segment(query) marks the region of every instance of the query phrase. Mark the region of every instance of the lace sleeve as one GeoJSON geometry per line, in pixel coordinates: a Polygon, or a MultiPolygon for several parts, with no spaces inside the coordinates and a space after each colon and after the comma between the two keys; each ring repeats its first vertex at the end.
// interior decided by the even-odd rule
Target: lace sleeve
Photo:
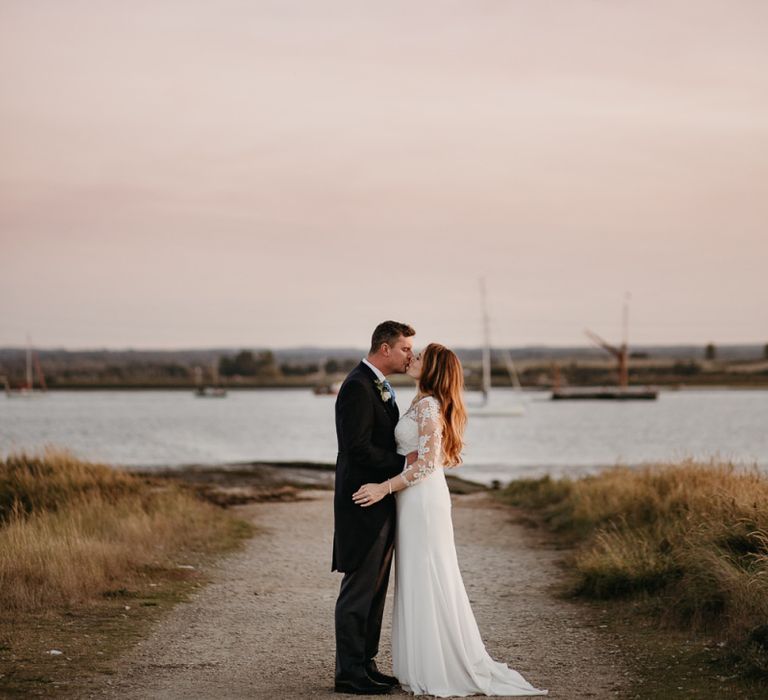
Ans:
{"type": "Polygon", "coordinates": [[[416,404],[415,411],[419,434],[418,456],[415,462],[409,466],[399,475],[407,487],[424,479],[438,467],[442,465],[442,437],[443,429],[439,403],[434,397],[429,396],[422,399],[416,404]]]}

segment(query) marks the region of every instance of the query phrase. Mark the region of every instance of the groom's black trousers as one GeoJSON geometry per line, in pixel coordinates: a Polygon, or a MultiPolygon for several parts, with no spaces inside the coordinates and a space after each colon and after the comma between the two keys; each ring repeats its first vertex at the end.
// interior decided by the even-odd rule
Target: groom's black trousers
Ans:
{"type": "Polygon", "coordinates": [[[395,530],[395,517],[390,517],[385,522],[376,540],[357,569],[344,575],[335,609],[336,643],[336,679],[365,679],[364,664],[377,655],[386,597],[394,548],[395,530]]]}

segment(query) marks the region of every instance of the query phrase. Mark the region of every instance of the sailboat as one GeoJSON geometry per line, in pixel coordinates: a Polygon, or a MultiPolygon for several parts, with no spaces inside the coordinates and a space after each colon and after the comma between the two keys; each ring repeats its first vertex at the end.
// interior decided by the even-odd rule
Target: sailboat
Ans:
{"type": "Polygon", "coordinates": [[[560,387],[558,382],[552,389],[551,400],[572,400],[576,399],[587,400],[591,399],[602,400],[656,400],[659,392],[656,388],[648,386],[629,386],[628,349],[628,324],[630,293],[626,292],[624,301],[622,322],[623,336],[622,344],[617,347],[606,341],[595,333],[587,329],[585,333],[594,343],[614,356],[617,362],[618,387],[560,387]]]}
{"type": "Polygon", "coordinates": [[[194,396],[206,398],[222,398],[227,396],[227,390],[219,385],[219,377],[218,368],[215,360],[211,365],[211,374],[212,382],[210,385],[206,385],[203,380],[203,371],[201,367],[195,367],[195,382],[197,386],[194,396]]]}
{"type": "Polygon", "coordinates": [[[317,396],[336,396],[341,388],[342,382],[340,381],[332,381],[326,369],[326,364],[327,360],[323,359],[319,364],[320,367],[319,372],[320,377],[317,383],[312,388],[313,394],[317,396]]]}
{"type": "Polygon", "coordinates": [[[29,397],[38,396],[47,391],[47,387],[41,365],[37,353],[33,353],[31,339],[27,335],[26,366],[26,380],[24,386],[17,389],[12,389],[6,377],[2,377],[5,387],[5,393],[9,398],[20,397],[29,397]],[[33,365],[38,377],[39,390],[34,388],[34,384],[33,365]]]}
{"type": "MultiPolygon", "coordinates": [[[[482,351],[482,380],[481,391],[483,399],[482,404],[468,407],[470,416],[485,417],[510,417],[521,416],[525,414],[525,408],[522,401],[516,405],[503,407],[496,405],[491,405],[491,362],[492,358],[490,336],[490,325],[487,307],[485,279],[481,278],[480,283],[483,317],[484,344],[482,351]]],[[[506,367],[518,397],[522,397],[522,387],[510,353],[505,350],[504,357],[506,367]]]]}

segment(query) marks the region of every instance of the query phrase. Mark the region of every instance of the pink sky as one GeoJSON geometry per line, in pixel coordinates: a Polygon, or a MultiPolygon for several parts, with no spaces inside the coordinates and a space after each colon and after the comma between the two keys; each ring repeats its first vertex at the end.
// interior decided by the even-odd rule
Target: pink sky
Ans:
{"type": "Polygon", "coordinates": [[[487,277],[495,343],[585,344],[584,327],[618,341],[623,294],[632,292],[630,340],[639,343],[767,342],[768,327],[768,3],[758,1],[507,0],[466,2],[262,2],[258,0],[4,1],[0,8],[0,344],[22,344],[28,331],[39,346],[118,347],[365,345],[376,322],[389,317],[414,323],[422,340],[467,345],[481,341],[477,276],[487,277]]]}

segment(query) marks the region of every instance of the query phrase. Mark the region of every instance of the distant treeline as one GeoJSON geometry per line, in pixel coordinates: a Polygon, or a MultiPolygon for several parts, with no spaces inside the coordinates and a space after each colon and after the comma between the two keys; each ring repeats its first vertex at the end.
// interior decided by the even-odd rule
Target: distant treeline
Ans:
{"type": "MultiPolygon", "coordinates": [[[[217,383],[230,387],[273,386],[310,386],[340,378],[359,362],[365,351],[342,349],[338,351],[309,349],[294,350],[246,349],[230,351],[209,350],[189,351],[83,351],[41,350],[35,355],[49,388],[189,387],[199,382],[206,384],[217,383]]],[[[630,384],[768,386],[768,346],[717,346],[710,344],[685,355],[670,349],[635,348],[628,355],[630,384]]],[[[526,356],[520,348],[493,353],[492,378],[495,386],[512,384],[507,359],[511,357],[523,387],[550,388],[558,379],[561,384],[574,386],[615,384],[618,380],[615,360],[599,349],[579,349],[571,355],[561,355],[560,350],[549,358],[536,352],[526,356]]],[[[0,387],[4,377],[12,388],[24,385],[26,373],[26,350],[18,348],[0,349],[0,387]]],[[[458,351],[465,368],[467,386],[479,386],[481,373],[480,352],[475,349],[458,351]]]]}

